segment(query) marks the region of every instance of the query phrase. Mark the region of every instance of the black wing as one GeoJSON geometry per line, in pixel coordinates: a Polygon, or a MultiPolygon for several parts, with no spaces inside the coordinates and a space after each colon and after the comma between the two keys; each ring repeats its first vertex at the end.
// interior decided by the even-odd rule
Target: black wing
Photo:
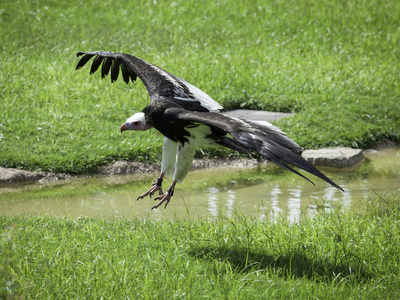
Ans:
{"type": "Polygon", "coordinates": [[[183,108],[189,103],[191,107],[194,103],[198,103],[209,111],[217,112],[223,107],[201,90],[176,76],[156,66],[137,57],[128,54],[105,51],[95,51],[93,52],[78,52],[77,56],[83,56],[78,63],[76,69],[83,67],[90,59],[94,57],[90,71],[90,74],[96,73],[101,64],[101,77],[103,78],[111,72],[111,83],[117,80],[121,71],[123,79],[126,83],[133,82],[139,77],[146,87],[151,100],[169,98],[182,103],[183,108]]]}
{"type": "Polygon", "coordinates": [[[252,122],[215,113],[208,112],[196,113],[181,110],[175,111],[176,115],[175,118],[179,120],[202,123],[209,126],[216,131],[222,131],[230,134],[233,139],[223,135],[220,140],[215,142],[243,153],[253,152],[257,152],[266,159],[304,178],[314,184],[314,183],[303,175],[286,164],[288,163],[312,174],[322,179],[338,189],[343,191],[343,189],[327,177],[298,153],[303,150],[296,142],[289,138],[278,128],[266,122],[252,122]]]}

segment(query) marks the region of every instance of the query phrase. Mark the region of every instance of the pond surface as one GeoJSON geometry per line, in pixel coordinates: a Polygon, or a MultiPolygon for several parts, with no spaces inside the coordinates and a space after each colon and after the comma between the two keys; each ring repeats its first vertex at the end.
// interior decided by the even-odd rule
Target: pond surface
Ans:
{"type": "MultiPolygon", "coordinates": [[[[316,185],[316,187],[301,178],[272,164],[262,164],[254,168],[220,168],[196,170],[192,171],[183,183],[177,186],[174,196],[166,210],[162,207],[152,211],[151,208],[155,203],[153,199],[147,198],[137,201],[137,197],[151,186],[152,179],[158,174],[105,176],[44,183],[0,185],[0,212],[7,215],[37,215],[46,214],[75,217],[85,216],[99,218],[119,216],[159,219],[207,217],[212,218],[222,214],[228,217],[236,212],[262,220],[270,217],[275,218],[285,217],[294,222],[299,220],[301,211],[307,215],[323,211],[328,212],[334,209],[351,209],[362,210],[368,203],[384,193],[398,193],[400,189],[400,148],[366,153],[366,158],[363,164],[353,169],[330,170],[322,169],[324,173],[344,189],[344,193],[330,186],[316,177],[308,176],[316,185]]],[[[170,181],[165,179],[164,187],[166,190],[170,181]]]]}

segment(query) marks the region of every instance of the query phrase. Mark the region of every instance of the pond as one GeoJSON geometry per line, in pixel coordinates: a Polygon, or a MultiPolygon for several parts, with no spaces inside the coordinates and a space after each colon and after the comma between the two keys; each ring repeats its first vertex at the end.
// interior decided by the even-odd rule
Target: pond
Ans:
{"type": "MultiPolygon", "coordinates": [[[[106,218],[122,216],[128,218],[135,216],[142,218],[159,219],[208,217],[213,218],[221,214],[228,217],[237,212],[259,219],[285,217],[294,222],[298,221],[302,212],[308,215],[318,212],[329,212],[333,209],[349,209],[361,210],[371,201],[375,201],[378,195],[385,193],[398,193],[400,186],[400,148],[368,152],[362,165],[352,169],[343,169],[337,170],[321,169],[324,173],[344,189],[344,193],[330,186],[318,178],[308,176],[316,186],[297,176],[272,164],[263,163],[253,168],[216,168],[191,171],[183,184],[177,186],[175,194],[167,208],[150,209],[155,203],[153,199],[147,198],[137,201],[138,196],[150,187],[152,179],[158,174],[144,174],[88,177],[65,181],[4,185],[0,185],[0,211],[7,215],[34,215],[49,214],[57,216],[106,218]]],[[[164,189],[171,181],[165,180],[164,189]]]]}

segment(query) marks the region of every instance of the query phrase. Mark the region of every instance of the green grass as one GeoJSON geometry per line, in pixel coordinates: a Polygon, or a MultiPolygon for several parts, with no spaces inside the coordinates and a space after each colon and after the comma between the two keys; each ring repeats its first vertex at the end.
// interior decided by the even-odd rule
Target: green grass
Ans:
{"type": "Polygon", "coordinates": [[[85,218],[75,219],[44,216],[34,217],[0,217],[0,298],[13,299],[70,299],[74,298],[97,299],[139,299],[169,298],[197,299],[201,298],[228,299],[258,298],[275,299],[395,299],[400,296],[400,273],[398,252],[400,239],[400,210],[395,195],[385,195],[371,201],[362,215],[349,210],[343,213],[338,209],[329,214],[322,211],[313,218],[302,218],[298,224],[290,224],[283,215],[281,219],[261,222],[238,213],[232,218],[220,217],[216,219],[176,219],[169,221],[155,221],[117,218],[100,220],[85,218]]]}
{"type": "MultiPolygon", "coordinates": [[[[73,173],[89,172],[116,159],[151,161],[159,160],[161,148],[161,135],[155,132],[128,134],[121,137],[118,131],[120,124],[136,111],[141,110],[148,102],[148,96],[141,82],[126,86],[122,81],[112,84],[108,80],[100,80],[99,74],[89,77],[89,67],[75,73],[76,52],[82,50],[108,50],[129,53],[139,56],[183,78],[201,88],[228,109],[241,107],[295,112],[296,116],[276,123],[304,148],[341,145],[366,148],[382,140],[400,141],[399,87],[400,1],[394,1],[242,1],[109,1],[31,1],[17,0],[0,2],[0,166],[73,173]]],[[[209,150],[206,155],[228,155],[223,150],[209,150]]]]}

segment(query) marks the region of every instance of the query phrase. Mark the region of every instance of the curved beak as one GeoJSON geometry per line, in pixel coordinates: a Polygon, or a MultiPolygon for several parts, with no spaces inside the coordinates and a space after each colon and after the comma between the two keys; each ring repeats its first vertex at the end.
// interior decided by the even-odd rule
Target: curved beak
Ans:
{"type": "Polygon", "coordinates": [[[120,132],[122,133],[123,131],[128,130],[128,125],[125,123],[123,123],[120,128],[120,132]]]}

